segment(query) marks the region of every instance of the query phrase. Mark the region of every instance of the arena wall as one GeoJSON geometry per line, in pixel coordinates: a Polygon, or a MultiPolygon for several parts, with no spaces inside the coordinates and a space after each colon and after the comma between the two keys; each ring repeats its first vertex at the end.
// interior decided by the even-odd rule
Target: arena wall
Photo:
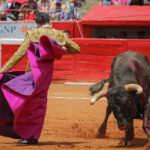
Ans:
{"type": "MultiPolygon", "coordinates": [[[[78,43],[81,48],[81,53],[79,54],[74,55],[68,54],[70,55],[64,55],[62,59],[60,60],[56,60],[54,66],[54,71],[53,82],[94,82],[98,81],[103,78],[107,78],[109,76],[111,63],[113,58],[117,55],[123,52],[130,50],[142,53],[146,55],[150,58],[150,40],[139,40],[135,39],[125,40],[117,40],[111,39],[113,40],[103,39],[104,40],[97,39],[93,39],[77,38],[73,40],[78,43]]],[[[19,44],[2,44],[1,47],[1,65],[3,66],[5,62],[9,59],[19,46],[19,44]]],[[[26,55],[13,69],[14,70],[24,70],[26,65],[27,57],[26,55]]]]}

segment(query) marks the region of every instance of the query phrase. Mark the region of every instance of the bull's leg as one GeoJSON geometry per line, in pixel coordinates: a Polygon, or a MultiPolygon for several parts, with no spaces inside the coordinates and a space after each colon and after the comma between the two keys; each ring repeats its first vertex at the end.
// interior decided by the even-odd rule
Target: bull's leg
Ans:
{"type": "Polygon", "coordinates": [[[130,146],[132,144],[132,140],[134,136],[134,134],[133,121],[131,127],[131,128],[125,131],[125,138],[119,142],[118,146],[130,146]]]}
{"type": "Polygon", "coordinates": [[[148,141],[146,145],[145,146],[149,148],[150,148],[150,129],[146,127],[143,125],[143,129],[146,134],[148,138],[148,141]]]}
{"type": "Polygon", "coordinates": [[[145,108],[144,115],[143,128],[148,138],[148,141],[146,146],[150,148],[150,104],[148,104],[150,103],[146,104],[145,108]]]}
{"type": "Polygon", "coordinates": [[[132,126],[129,130],[125,131],[125,140],[123,141],[125,141],[124,145],[126,146],[130,146],[133,138],[134,136],[134,132],[133,123],[132,126]]]}
{"type": "Polygon", "coordinates": [[[110,106],[108,105],[106,109],[106,114],[103,122],[99,128],[98,131],[98,135],[96,136],[100,138],[101,137],[105,137],[107,125],[107,121],[109,117],[110,113],[111,115],[111,111],[112,111],[110,106]]]}

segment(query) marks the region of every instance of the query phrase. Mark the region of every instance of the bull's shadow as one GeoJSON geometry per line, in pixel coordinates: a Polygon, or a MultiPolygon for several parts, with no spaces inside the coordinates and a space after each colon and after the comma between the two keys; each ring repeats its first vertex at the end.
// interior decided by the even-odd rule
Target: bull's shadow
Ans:
{"type": "MultiPolygon", "coordinates": [[[[141,148],[139,147],[143,148],[147,143],[147,139],[145,138],[134,138],[132,142],[131,146],[127,146],[127,147],[121,146],[113,147],[114,148],[123,148],[121,149],[126,148],[128,148],[126,147],[131,148],[129,149],[136,148],[141,148]]],[[[121,141],[123,139],[120,138],[119,140],[121,141]]]]}
{"type": "Polygon", "coordinates": [[[133,146],[134,148],[143,147],[147,144],[147,138],[134,138],[131,146],[130,145],[131,149],[133,146]]]}
{"type": "MultiPolygon", "coordinates": [[[[119,141],[122,141],[122,138],[114,138],[118,140],[118,146],[109,146],[110,148],[114,148],[118,149],[116,148],[120,149],[121,147],[121,149],[125,148],[126,150],[127,147],[132,149],[133,148],[140,148],[141,146],[141,148],[145,146],[147,143],[147,138],[134,138],[132,142],[132,145],[130,146],[119,146],[119,141]]],[[[103,139],[109,139],[112,137],[108,136],[104,136],[106,137],[96,137],[94,138],[103,139]]],[[[103,147],[98,147],[101,148],[105,148],[103,147]]]]}

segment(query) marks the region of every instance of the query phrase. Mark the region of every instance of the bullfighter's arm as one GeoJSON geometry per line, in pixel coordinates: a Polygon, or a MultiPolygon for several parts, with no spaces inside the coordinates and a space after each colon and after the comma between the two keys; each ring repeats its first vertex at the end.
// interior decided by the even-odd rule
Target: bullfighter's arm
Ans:
{"type": "Polygon", "coordinates": [[[66,53],[69,54],[75,54],[80,53],[80,49],[79,45],[66,36],[66,34],[61,31],[53,29],[54,36],[54,40],[61,46],[63,46],[61,47],[67,50],[66,53]]]}
{"type": "Polygon", "coordinates": [[[67,54],[75,54],[80,53],[80,49],[79,45],[75,43],[75,42],[68,38],[67,39],[66,43],[63,47],[63,48],[67,49],[67,54]]]}

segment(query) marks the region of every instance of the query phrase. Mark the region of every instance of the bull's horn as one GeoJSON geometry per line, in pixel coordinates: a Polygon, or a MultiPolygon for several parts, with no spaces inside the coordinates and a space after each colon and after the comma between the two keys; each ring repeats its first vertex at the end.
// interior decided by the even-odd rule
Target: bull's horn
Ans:
{"type": "Polygon", "coordinates": [[[99,99],[106,96],[107,94],[107,90],[103,90],[103,91],[98,92],[100,93],[95,94],[95,95],[91,100],[90,104],[93,104],[99,99]]]}
{"type": "Polygon", "coordinates": [[[136,84],[127,84],[129,85],[125,85],[125,87],[126,91],[130,92],[131,91],[135,91],[136,89],[137,93],[135,94],[141,94],[143,91],[143,89],[140,85],[136,84]]]}

